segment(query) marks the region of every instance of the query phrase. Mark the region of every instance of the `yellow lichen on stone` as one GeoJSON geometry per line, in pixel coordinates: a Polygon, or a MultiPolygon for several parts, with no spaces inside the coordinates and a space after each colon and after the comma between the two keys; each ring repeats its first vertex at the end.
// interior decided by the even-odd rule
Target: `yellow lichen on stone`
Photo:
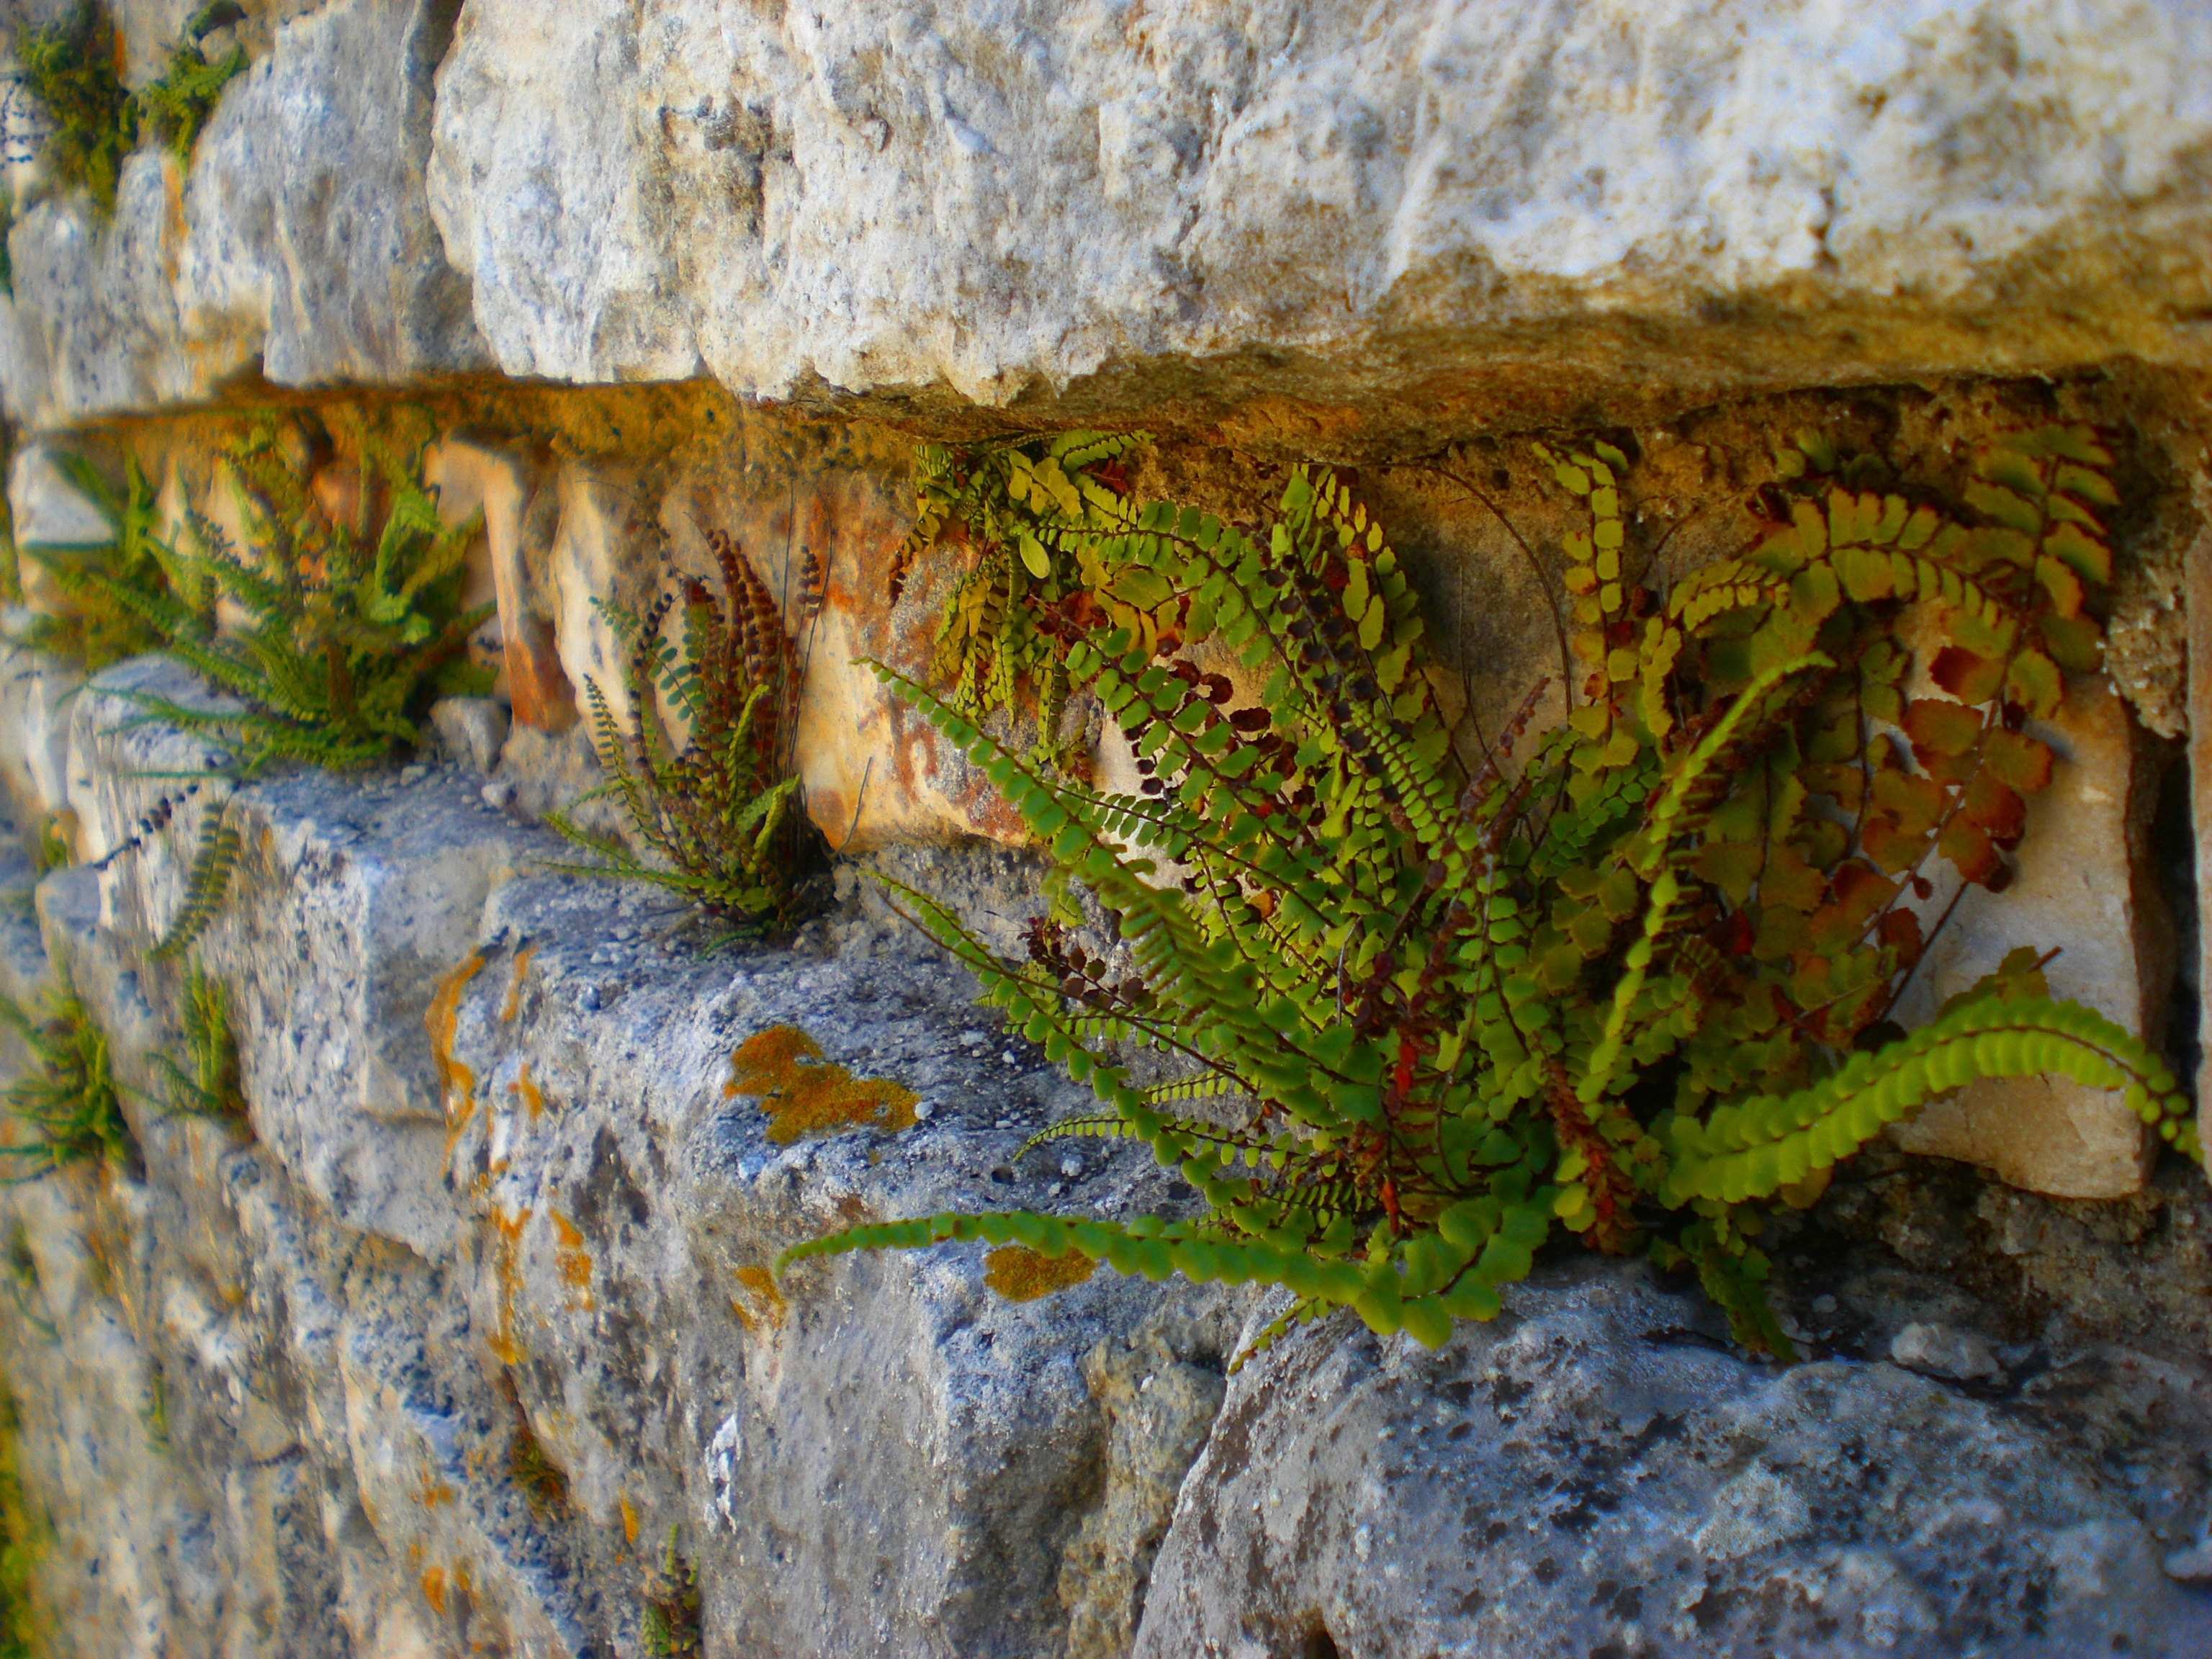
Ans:
{"type": "Polygon", "coordinates": [[[901,1085],[885,1079],[854,1079],[844,1067],[824,1060],[819,1046],[798,1027],[775,1026],[750,1037],[734,1052],[725,1096],[757,1097],[769,1119],[769,1139],[781,1146],[808,1137],[834,1134],[852,1128],[872,1126],[895,1133],[914,1126],[918,1095],[901,1085]]]}
{"type": "Polygon", "coordinates": [[[734,1275],[739,1285],[738,1295],[732,1299],[732,1309],[743,1328],[750,1334],[781,1328],[787,1315],[787,1304],[769,1268],[756,1265],[738,1268],[734,1275]]]}
{"type": "Polygon", "coordinates": [[[1096,1261],[1080,1255],[1047,1256],[1022,1245],[1006,1245],[989,1251],[986,1257],[985,1283],[1004,1299],[1018,1303],[1039,1299],[1088,1280],[1096,1269],[1096,1261]]]}

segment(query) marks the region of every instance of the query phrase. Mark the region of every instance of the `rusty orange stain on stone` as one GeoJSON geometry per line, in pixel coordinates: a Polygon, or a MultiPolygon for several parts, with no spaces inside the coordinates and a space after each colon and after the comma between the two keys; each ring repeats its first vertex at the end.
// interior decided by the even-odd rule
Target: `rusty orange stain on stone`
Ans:
{"type": "Polygon", "coordinates": [[[510,1212],[494,1204],[489,1215],[496,1237],[495,1246],[495,1273],[497,1287],[496,1326],[488,1343],[495,1358],[507,1365],[519,1364],[523,1356],[514,1331],[515,1300],[520,1290],[520,1241],[533,1211],[526,1206],[510,1212]]]}
{"type": "Polygon", "coordinates": [[[441,1567],[432,1566],[422,1574],[420,1583],[424,1598],[436,1613],[442,1617],[447,1613],[447,1577],[441,1567]]]}
{"type": "Polygon", "coordinates": [[[474,1072],[453,1056],[453,1047],[457,1031],[459,1006],[466,987],[485,963],[481,951],[474,952],[440,980],[425,1015],[425,1028],[429,1038],[447,1125],[445,1155],[449,1163],[456,1142],[474,1114],[474,1072]]]}
{"type": "Polygon", "coordinates": [[[534,1123],[544,1115],[546,1104],[543,1092],[531,1077],[529,1063],[525,1060],[516,1082],[509,1085],[509,1093],[518,1096],[525,1102],[531,1121],[534,1123]]]}
{"type": "Polygon", "coordinates": [[[639,1530],[639,1518],[626,1493],[618,1493],[618,1504],[625,1541],[635,1546],[639,1530]]]}
{"type": "Polygon", "coordinates": [[[591,1255],[583,1249],[584,1240],[581,1233],[560,1211],[549,1209],[547,1215],[556,1234],[556,1267],[560,1277],[574,1291],[570,1306],[588,1312],[596,1306],[589,1290],[594,1265],[591,1255]]]}
{"type": "Polygon", "coordinates": [[[769,1139],[782,1146],[805,1137],[834,1134],[848,1128],[874,1127],[895,1133],[914,1127],[918,1094],[896,1082],[886,1079],[854,1079],[844,1066],[826,1060],[817,1043],[797,1027],[779,1024],[750,1038],[733,1053],[724,1097],[744,1096],[758,1100],[769,1119],[769,1139]]]}
{"type": "Polygon", "coordinates": [[[518,1015],[525,975],[536,948],[533,943],[524,945],[516,955],[512,969],[509,988],[499,1017],[502,1023],[511,1023],[518,1015]]]}
{"type": "Polygon", "coordinates": [[[748,1334],[781,1327],[788,1309],[770,1271],[763,1267],[754,1265],[738,1268],[734,1275],[739,1285],[739,1294],[732,1300],[732,1311],[748,1334]]]}

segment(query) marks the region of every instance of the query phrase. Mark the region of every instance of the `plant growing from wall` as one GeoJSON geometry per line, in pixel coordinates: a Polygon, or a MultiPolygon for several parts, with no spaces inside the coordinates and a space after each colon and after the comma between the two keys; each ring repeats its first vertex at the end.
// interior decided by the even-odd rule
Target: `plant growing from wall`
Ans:
{"type": "Polygon", "coordinates": [[[162,76],[135,94],[144,128],[170,151],[180,166],[188,164],[198,137],[212,116],[223,88],[248,66],[244,46],[234,43],[228,52],[211,60],[206,56],[205,38],[217,28],[243,18],[243,11],[231,0],[217,0],[204,8],[188,22],[184,38],[173,46],[162,76]]]}
{"type": "Polygon", "coordinates": [[[182,1062],[165,1053],[154,1057],[166,1080],[166,1104],[170,1113],[242,1124],[246,1116],[237,1037],[229,1016],[228,996],[221,982],[207,974],[201,963],[189,964],[181,986],[180,1006],[185,1060],[182,1062]]]}
{"type": "Polygon", "coordinates": [[[1456,1318],[1488,1318],[1555,1229],[1695,1271],[1747,1346],[1789,1354],[1764,1293],[1763,1209],[1814,1199],[1835,1164],[1929,1099],[1977,1079],[2053,1073],[2118,1091],[2170,1142],[2201,1157],[2172,1074],[2133,1037],[2089,1010],[2047,998],[2033,957],[2018,957],[1907,1036],[1890,1016],[1927,941],[1935,868],[1996,890],[2053,757],[2025,727],[2057,710],[2065,668],[2094,665],[2110,457],[2087,429],[2052,428],[2009,436],[1978,455],[1961,505],[1847,487],[1808,442],[1750,550],[1661,592],[1634,579],[1614,448],[1543,457],[1590,515],[1568,547],[1577,675],[1569,716],[1515,769],[1535,695],[1486,755],[1462,763],[1434,703],[1418,601],[1381,529],[1329,475],[1297,471],[1263,530],[1160,505],[1085,550],[1107,581],[1141,570],[1164,586],[1175,624],[1149,641],[1124,623],[1091,626],[1066,659],[1127,732],[1147,775],[1141,795],[1107,796],[1009,752],[946,699],[876,668],[988,775],[1119,929],[1130,967],[1112,969],[1048,920],[1033,929],[1028,962],[997,958],[930,896],[887,882],[915,921],[979,975],[985,996],[1105,1108],[1045,1132],[1140,1138],[1205,1199],[1197,1220],[959,1213],[853,1229],[792,1249],[782,1260],[966,1238],[1107,1261],[1120,1272],[1286,1285],[1296,1301],[1275,1328],[1349,1305],[1375,1330],[1442,1343],[1456,1318]],[[1917,606],[1932,631],[1929,690],[1909,690],[1899,629],[1917,606]],[[1193,660],[1194,647],[1240,662],[1248,689],[1193,660]],[[1140,1085],[1132,1050],[1151,1049],[1170,1074],[1140,1085]]]}
{"type": "Polygon", "coordinates": [[[81,457],[63,456],[56,465],[79,494],[94,504],[112,529],[111,540],[88,547],[27,543],[18,551],[48,575],[63,600],[58,611],[34,615],[20,635],[22,645],[80,663],[88,672],[161,647],[164,636],[143,607],[118,596],[124,592],[167,598],[172,590],[172,556],[162,537],[155,491],[134,456],[126,460],[125,489],[119,496],[95,468],[81,457]]]}
{"type": "Polygon", "coordinates": [[[39,149],[46,178],[61,189],[83,187],[102,215],[113,212],[123,164],[137,143],[138,109],[123,81],[121,36],[106,6],[85,0],[67,18],[37,28],[18,27],[13,43],[22,88],[41,109],[50,127],[39,149]]]}
{"type": "Polygon", "coordinates": [[[645,1581],[639,1626],[640,1650],[650,1659],[696,1659],[703,1651],[700,1614],[701,1597],[696,1569],[678,1553],[679,1528],[672,1525],[664,1557],[658,1567],[648,1562],[644,1570],[645,1581]]]}
{"type": "MultiPolygon", "coordinates": [[[[726,533],[708,536],[721,571],[723,602],[694,578],[683,586],[680,643],[667,635],[677,593],[664,593],[641,616],[612,604],[604,607],[628,651],[623,680],[629,711],[618,717],[597,681],[586,680],[592,741],[607,781],[579,801],[612,799],[642,854],[618,837],[584,829],[568,812],[549,816],[548,823],[594,860],[554,866],[574,873],[651,883],[699,903],[737,933],[786,934],[819,897],[827,852],[808,817],[793,766],[803,666],[775,599],[726,533]],[[687,732],[680,751],[663,732],[658,707],[663,696],[687,732]]],[[[811,622],[820,599],[820,580],[809,576],[799,623],[811,622]]]]}
{"type": "Polygon", "coordinates": [[[87,0],[66,18],[38,28],[18,27],[14,40],[20,87],[38,105],[48,128],[37,153],[51,184],[60,189],[84,188],[102,216],[113,213],[123,167],[143,134],[150,134],[185,165],[227,84],[247,66],[242,45],[210,61],[203,43],[214,30],[244,18],[234,0],[213,0],[187,22],[184,38],[173,46],[161,76],[133,94],[125,85],[122,36],[106,5],[87,0]]]}
{"type": "Polygon", "coordinates": [[[972,548],[975,562],[955,582],[939,624],[933,674],[954,707],[975,718],[999,708],[1018,713],[1025,699],[1037,719],[1039,758],[1054,757],[1069,684],[1064,663],[1068,634],[1085,619],[1103,613],[1143,632],[1152,607],[1141,602],[1150,586],[1138,572],[1111,578],[1083,559],[1100,532],[1126,527],[1131,518],[1124,459],[1151,439],[1146,433],[1084,433],[999,440],[958,447],[921,445],[915,461],[915,521],[895,557],[890,594],[896,602],[915,562],[941,541],[972,548]]]}
{"type": "Polygon", "coordinates": [[[12,1030],[27,1050],[30,1065],[0,1096],[0,1105],[32,1135],[29,1140],[0,1147],[0,1157],[21,1160],[12,1181],[32,1180],[72,1164],[102,1161],[127,1165],[136,1161],[137,1152],[111,1068],[107,1039],[78,996],[65,970],[61,972],[41,1011],[33,1014],[9,998],[0,996],[0,1025],[12,1030]]]}
{"type": "Polygon", "coordinates": [[[183,546],[167,553],[167,588],[88,572],[86,580],[153,626],[165,651],[246,704],[242,710],[210,711],[151,696],[138,699],[152,714],[222,743],[246,776],[281,758],[340,769],[366,765],[423,739],[420,722],[438,696],[488,690],[489,673],[466,659],[467,637],[493,608],[462,609],[465,552],[481,520],[448,527],[439,520],[436,495],[421,483],[421,458],[428,434],[332,416],[356,457],[348,510],[326,511],[278,425],[265,422],[227,452],[235,503],[249,544],[238,550],[216,525],[196,514],[186,519],[183,546]],[[242,626],[217,630],[219,606],[242,616],[242,626]]]}

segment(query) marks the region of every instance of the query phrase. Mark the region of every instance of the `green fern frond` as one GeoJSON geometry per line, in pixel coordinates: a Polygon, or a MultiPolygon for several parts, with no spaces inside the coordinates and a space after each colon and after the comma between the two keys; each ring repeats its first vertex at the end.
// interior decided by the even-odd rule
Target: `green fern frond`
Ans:
{"type": "Polygon", "coordinates": [[[582,800],[547,819],[554,830],[593,860],[549,866],[565,873],[650,883],[701,904],[742,934],[787,935],[820,900],[826,851],[805,810],[799,781],[792,773],[802,663],[773,598],[727,535],[716,531],[708,538],[721,567],[724,598],[719,602],[696,580],[684,587],[680,647],[666,637],[677,594],[665,594],[641,617],[613,605],[602,608],[628,652],[624,679],[631,713],[619,719],[604,689],[588,678],[585,689],[589,735],[606,781],[586,798],[612,800],[627,826],[629,840],[584,830],[570,815],[582,800]],[[688,723],[687,742],[678,752],[662,729],[655,700],[664,692],[688,723]]]}
{"type": "Polygon", "coordinates": [[[221,909],[242,854],[243,842],[240,830],[230,822],[228,799],[204,809],[198,841],[181,902],[165,933],[149,952],[149,961],[161,963],[179,957],[198,941],[221,909]]]}
{"type": "Polygon", "coordinates": [[[0,1146],[0,1157],[25,1161],[11,1181],[32,1180],[72,1164],[102,1161],[125,1166],[137,1160],[137,1146],[122,1111],[120,1094],[112,1072],[107,1039],[78,995],[66,969],[60,969],[41,1011],[34,1014],[6,996],[0,996],[0,1026],[12,1030],[27,1050],[31,1065],[0,1094],[0,1105],[33,1138],[0,1146]]]}
{"type": "Polygon", "coordinates": [[[1085,886],[1124,946],[1113,973],[1049,922],[1031,927],[1028,963],[997,957],[942,903],[893,883],[898,908],[976,975],[983,998],[1103,1104],[1039,1134],[1141,1139],[1205,1200],[1197,1221],[957,1214],[860,1228],[793,1248],[783,1260],[971,1240],[1105,1261],[1122,1272],[1284,1285],[1297,1320],[1348,1306],[1372,1329],[1439,1344],[1458,1318],[1486,1318],[1556,1232],[1694,1271],[1745,1344],[1787,1356],[1789,1341],[1765,1302],[1755,1206],[1784,1197],[1927,1100],[1976,1079],[2051,1073],[2119,1092],[2175,1146],[2202,1155],[2172,1079],[2134,1039],[2084,1009],[2048,1002],[2016,971],[1901,1041],[1862,1054],[1929,944],[1914,902],[1935,862],[1994,890],[2056,757],[2024,730],[2097,653],[2092,597],[2112,571],[2097,514],[2114,502],[2096,434],[2058,428],[1991,444],[1955,505],[1862,488],[1887,472],[1813,450],[1770,498],[1750,555],[1661,592],[1638,588],[1622,451],[1605,444],[1536,453],[1589,518],[1565,542],[1570,712],[1513,767],[1534,697],[1469,770],[1436,708],[1418,600],[1381,527],[1331,473],[1294,471],[1270,523],[1247,528],[1187,507],[1112,503],[1097,524],[1062,511],[1050,543],[994,503],[1057,499],[1052,476],[934,451],[920,462],[922,541],[957,523],[1012,551],[955,585],[956,605],[1000,607],[948,617],[944,689],[869,665],[995,786],[1068,882],[1085,886]],[[1068,691],[1094,695],[1137,757],[1141,793],[1111,796],[984,732],[979,716],[1025,625],[1052,630],[1068,691]],[[1919,693],[1900,639],[1907,606],[1923,606],[1940,643],[1919,693]],[[1219,1092],[1249,1097],[1248,1120],[1229,1127],[1170,1114],[1172,1101],[1219,1092]],[[1127,1066],[1139,1048],[1187,1061],[1167,1083],[1134,1087],[1127,1066]],[[1067,568],[1081,591],[1046,605],[1026,588],[1067,568]]]}

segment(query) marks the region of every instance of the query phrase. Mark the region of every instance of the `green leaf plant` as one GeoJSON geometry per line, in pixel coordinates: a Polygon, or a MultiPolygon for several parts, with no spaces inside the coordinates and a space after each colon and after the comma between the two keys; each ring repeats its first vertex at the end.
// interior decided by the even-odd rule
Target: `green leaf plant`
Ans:
{"type": "Polygon", "coordinates": [[[118,590],[166,597],[173,583],[172,555],[162,536],[156,494],[134,456],[126,460],[125,490],[118,496],[96,468],[80,456],[60,456],[56,464],[70,483],[97,508],[112,530],[106,543],[81,546],[27,543],[17,550],[48,576],[61,601],[58,611],[33,615],[20,635],[21,644],[82,664],[88,673],[162,647],[162,634],[141,607],[117,597],[118,590]]]}
{"type": "Polygon", "coordinates": [[[1539,453],[1589,518],[1566,546],[1576,675],[1565,720],[1531,740],[1535,692],[1483,755],[1462,760],[1437,709],[1419,602],[1380,527],[1328,472],[1295,471],[1271,523],[1247,531],[1190,508],[1153,505],[1080,549],[1108,585],[1142,571],[1166,594],[1156,636],[1110,620],[1085,629],[1066,653],[1071,681],[1097,695],[1139,757],[1142,793],[1103,794],[1007,750],[957,704],[878,665],[874,670],[985,771],[1118,932],[1124,966],[1085,951],[1052,919],[1033,926],[1027,962],[994,957],[935,899],[884,880],[912,919],[969,968],[1006,1018],[1102,1103],[1042,1133],[1140,1139],[1204,1199],[1197,1219],[957,1213],[856,1227],[787,1249],[781,1261],[974,1238],[1146,1275],[1286,1286],[1294,1301],[1261,1340],[1337,1308],[1436,1346],[1460,1318],[1488,1319],[1555,1230],[1696,1273],[1747,1348],[1790,1356],[1765,1294],[1764,1210],[1814,1199],[1834,1165],[1929,1101],[1978,1079],[2052,1074],[2117,1091],[2172,1145],[2202,1158],[2173,1075],[2133,1036],[2084,1006],[2051,1000],[2027,952],[1905,1036],[1891,1016],[1928,939],[1937,860],[1963,882],[1997,890],[2053,755],[2026,726],[2057,712],[2063,670],[2096,665],[2110,458],[2090,430],[2060,427],[2005,436],[1978,454],[1960,505],[1846,487],[1816,441],[1800,447],[1745,550],[1666,589],[1638,581],[1620,506],[1621,452],[1539,453]],[[1905,624],[1924,623],[1929,684],[1909,687],[1905,624]]]}
{"type": "Polygon", "coordinates": [[[123,167],[144,134],[150,134],[185,165],[226,85],[246,69],[248,57],[240,44],[210,61],[203,43],[209,33],[244,17],[241,9],[226,0],[201,8],[187,23],[184,37],[173,46],[161,76],[132,94],[124,78],[122,35],[107,5],[84,0],[66,18],[36,28],[19,26],[13,41],[21,87],[38,106],[47,125],[38,155],[52,185],[63,190],[83,187],[101,215],[111,215],[116,206],[123,167]]]}
{"type": "Polygon", "coordinates": [[[0,1106],[30,1132],[31,1139],[0,1147],[0,1157],[20,1161],[10,1182],[33,1180],[70,1164],[103,1160],[125,1166],[136,1162],[137,1148],[121,1108],[119,1091],[112,1073],[107,1040],[64,971],[37,1012],[0,995],[0,1026],[14,1031],[27,1052],[30,1066],[0,1093],[0,1106]]]}
{"type": "MultiPolygon", "coordinates": [[[[668,636],[678,593],[664,592],[641,617],[616,604],[602,606],[627,650],[624,675],[629,714],[619,717],[595,679],[585,683],[592,742],[607,781],[546,823],[593,860],[552,866],[570,873],[651,883],[700,904],[737,934],[785,935],[821,898],[827,852],[808,815],[793,767],[804,665],[775,597],[726,532],[709,532],[725,597],[719,602],[700,580],[687,578],[681,590],[681,643],[668,636]],[[574,807],[596,799],[612,799],[641,852],[618,836],[592,831],[574,821],[574,807]],[[662,729],[661,698],[687,732],[680,751],[662,729]]],[[[819,613],[823,575],[810,556],[799,605],[802,629],[819,613]]]]}
{"type": "Polygon", "coordinates": [[[896,603],[915,562],[940,542],[972,549],[975,562],[955,580],[940,616],[932,673],[953,708],[978,719],[995,709],[1034,713],[1037,722],[1036,756],[1080,770],[1080,751],[1060,745],[1059,732],[1070,685],[1065,663],[1069,619],[1113,617],[1140,635],[1158,626],[1152,614],[1163,597],[1142,570],[1109,574],[1085,560],[1101,535],[1133,524],[1124,462],[1150,435],[1079,431],[1052,436],[1002,439],[961,447],[921,445],[915,463],[915,521],[895,557],[890,592],[896,603]]]}
{"type": "Polygon", "coordinates": [[[166,1081],[166,1107],[173,1115],[198,1116],[239,1125],[247,1118],[238,1044],[224,987],[196,962],[188,966],[182,981],[180,1004],[185,1061],[161,1052],[153,1056],[166,1081]]]}
{"type": "Polygon", "coordinates": [[[247,705],[241,710],[209,711],[149,695],[137,699],[150,714],[222,744],[243,776],[283,758],[340,770],[369,764],[423,738],[420,722],[438,696],[488,690],[489,674],[466,659],[467,637],[493,609],[461,607],[465,554],[481,520],[449,526],[440,521],[436,494],[420,482],[427,430],[331,415],[332,424],[350,443],[356,464],[336,509],[326,509],[282,427],[264,422],[226,452],[236,510],[249,544],[240,550],[205,516],[187,515],[179,545],[159,558],[166,584],[85,568],[82,581],[152,627],[162,650],[247,705]]]}

